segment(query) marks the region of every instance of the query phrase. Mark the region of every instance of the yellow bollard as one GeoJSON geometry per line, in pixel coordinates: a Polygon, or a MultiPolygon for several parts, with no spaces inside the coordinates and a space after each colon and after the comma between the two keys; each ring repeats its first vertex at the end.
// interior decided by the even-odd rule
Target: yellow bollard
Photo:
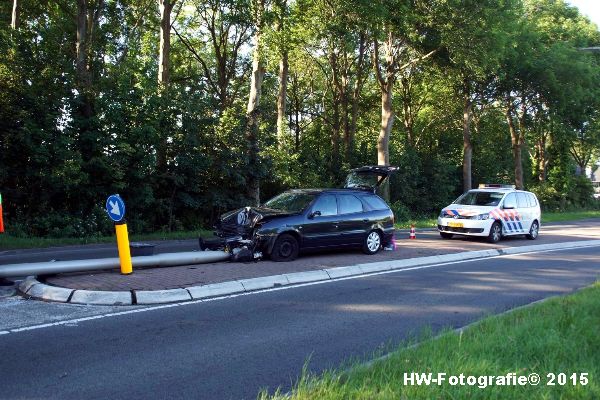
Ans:
{"type": "Polygon", "coordinates": [[[130,252],[130,246],[128,236],[127,226],[125,222],[120,224],[115,224],[116,233],[119,256],[120,260],[121,272],[123,274],[132,274],[132,264],[130,252]]]}

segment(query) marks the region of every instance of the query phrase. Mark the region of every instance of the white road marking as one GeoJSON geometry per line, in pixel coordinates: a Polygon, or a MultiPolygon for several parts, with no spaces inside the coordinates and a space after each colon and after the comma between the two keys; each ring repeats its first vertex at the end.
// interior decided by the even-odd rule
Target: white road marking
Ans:
{"type": "Polygon", "coordinates": [[[60,321],[18,328],[14,328],[4,331],[0,331],[0,335],[5,335],[11,333],[17,333],[36,330],[65,325],[72,325],[87,321],[109,318],[176,307],[182,307],[206,302],[210,302],[264,293],[273,292],[336,282],[394,273],[428,269],[445,266],[480,261],[485,259],[504,258],[533,254],[572,250],[582,248],[598,247],[597,244],[583,246],[526,252],[515,254],[508,254],[442,263],[421,266],[409,267],[398,269],[364,274],[307,283],[272,288],[228,295],[206,299],[195,300],[177,303],[166,304],[111,313],[60,321]]]}

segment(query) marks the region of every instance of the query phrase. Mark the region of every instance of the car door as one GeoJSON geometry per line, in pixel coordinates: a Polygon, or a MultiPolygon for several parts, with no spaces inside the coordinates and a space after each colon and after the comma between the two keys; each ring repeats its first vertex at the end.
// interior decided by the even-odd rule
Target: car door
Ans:
{"type": "Polygon", "coordinates": [[[516,193],[513,192],[506,195],[503,201],[501,214],[503,218],[502,225],[503,223],[504,233],[506,235],[513,235],[519,233],[523,228],[519,229],[519,223],[517,215],[517,200],[516,193]]]}
{"type": "Polygon", "coordinates": [[[522,233],[526,233],[529,231],[532,221],[532,209],[529,205],[529,201],[525,192],[516,192],[517,200],[517,212],[520,219],[519,227],[522,233]]]}
{"type": "Polygon", "coordinates": [[[315,201],[312,206],[307,215],[305,222],[302,226],[301,230],[303,239],[302,244],[302,248],[315,248],[335,246],[339,233],[339,219],[336,195],[332,194],[321,194],[315,201]]]}
{"type": "Polygon", "coordinates": [[[338,242],[340,246],[356,245],[361,243],[367,232],[369,221],[365,213],[363,204],[359,198],[352,194],[337,194],[338,201],[339,231],[339,235],[338,242]]]}

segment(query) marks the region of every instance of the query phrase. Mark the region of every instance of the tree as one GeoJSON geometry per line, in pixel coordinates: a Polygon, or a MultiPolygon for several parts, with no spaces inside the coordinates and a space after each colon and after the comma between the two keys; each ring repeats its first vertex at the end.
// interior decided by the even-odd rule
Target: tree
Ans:
{"type": "Polygon", "coordinates": [[[342,2],[319,1],[314,2],[306,1],[300,2],[297,13],[301,19],[299,23],[301,27],[300,38],[304,45],[308,58],[307,62],[314,63],[320,70],[324,78],[325,90],[321,98],[321,112],[319,116],[329,129],[331,152],[329,159],[331,173],[335,175],[339,174],[342,160],[353,165],[353,159],[359,107],[369,69],[368,50],[369,45],[367,35],[368,21],[365,17],[368,13],[368,6],[359,1],[347,0],[342,2]]]}
{"type": "Polygon", "coordinates": [[[216,100],[219,116],[237,100],[246,76],[250,67],[242,53],[244,46],[248,45],[252,35],[252,19],[250,15],[250,8],[248,0],[212,0],[208,1],[197,1],[195,15],[187,23],[187,30],[195,36],[188,38],[185,34],[175,30],[176,34],[200,65],[203,76],[216,100]]]}
{"type": "MultiPolygon", "coordinates": [[[[593,82],[597,69],[587,56],[576,49],[600,39],[597,30],[578,14],[577,10],[563,3],[550,0],[526,1],[523,16],[515,26],[513,31],[511,51],[507,51],[497,81],[497,86],[500,90],[498,97],[503,99],[508,130],[511,136],[515,178],[515,185],[519,188],[523,188],[525,184],[522,155],[525,149],[528,133],[533,137],[537,148],[534,154],[544,158],[536,161],[539,180],[540,170],[544,171],[547,163],[546,155],[547,131],[548,127],[557,128],[564,122],[576,128],[580,127],[595,104],[598,92],[593,82]],[[536,129],[535,123],[545,125],[536,129]]],[[[564,143],[563,139],[558,137],[569,131],[564,129],[556,129],[549,135],[554,136],[553,143],[564,143]]]]}
{"type": "Polygon", "coordinates": [[[279,85],[277,97],[277,136],[279,149],[282,150],[287,138],[286,119],[287,109],[287,91],[289,72],[289,40],[288,38],[290,29],[288,25],[289,21],[288,15],[289,13],[287,0],[275,0],[276,28],[275,27],[277,42],[276,47],[277,47],[280,59],[279,62],[279,85]]]}
{"type": "Polygon", "coordinates": [[[13,6],[11,23],[11,27],[13,30],[17,30],[19,28],[20,22],[19,16],[20,12],[20,5],[19,0],[13,0],[13,6]]]}
{"type": "Polygon", "coordinates": [[[463,159],[462,165],[463,179],[463,191],[472,189],[472,159],[473,155],[472,134],[473,113],[477,103],[493,101],[485,92],[491,81],[494,73],[499,68],[503,53],[508,39],[507,34],[513,21],[518,13],[518,3],[511,1],[488,0],[484,1],[461,1],[449,0],[443,8],[437,7],[436,19],[444,48],[447,53],[448,63],[447,69],[455,84],[456,92],[462,106],[463,159]]]}
{"type": "Polygon", "coordinates": [[[574,131],[575,137],[570,147],[570,152],[578,167],[578,174],[584,174],[588,166],[597,160],[598,155],[600,148],[600,125],[597,114],[596,114],[594,119],[589,122],[584,123],[582,127],[574,131]]]}
{"type": "Polygon", "coordinates": [[[160,87],[168,88],[170,77],[169,70],[170,54],[171,42],[170,38],[171,30],[171,13],[173,8],[177,1],[178,0],[158,0],[160,16],[160,35],[158,81],[160,87]]]}
{"type": "Polygon", "coordinates": [[[265,72],[264,59],[263,38],[262,40],[265,12],[265,0],[253,0],[253,12],[255,28],[253,57],[250,90],[246,114],[247,119],[245,132],[248,143],[248,195],[256,205],[260,205],[260,180],[259,141],[258,136],[260,116],[260,111],[259,106],[263,79],[265,72]]]}
{"type": "MultiPolygon", "coordinates": [[[[376,79],[380,89],[381,105],[381,123],[377,143],[377,165],[389,165],[389,149],[390,135],[393,127],[395,116],[393,108],[393,90],[399,72],[412,68],[418,64],[434,55],[438,50],[437,48],[423,53],[418,51],[419,43],[415,40],[411,40],[413,36],[411,30],[416,28],[415,18],[427,9],[418,8],[413,5],[400,2],[400,4],[386,4],[383,10],[384,20],[380,24],[382,29],[374,31],[372,61],[376,79]],[[395,24],[389,23],[400,20],[395,24]],[[383,46],[383,52],[379,49],[383,46]]],[[[389,192],[386,186],[383,193],[384,197],[389,198],[389,192]]],[[[409,143],[409,147],[415,145],[409,143]]]]}

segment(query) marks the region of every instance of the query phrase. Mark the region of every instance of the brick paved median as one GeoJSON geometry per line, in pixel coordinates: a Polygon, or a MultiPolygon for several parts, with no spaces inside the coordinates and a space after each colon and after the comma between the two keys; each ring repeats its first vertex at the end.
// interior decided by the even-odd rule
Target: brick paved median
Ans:
{"type": "MultiPolygon", "coordinates": [[[[436,232],[419,233],[417,240],[409,240],[404,237],[397,236],[397,249],[393,251],[384,251],[372,256],[365,255],[361,252],[353,250],[303,255],[295,261],[278,263],[267,260],[249,263],[232,263],[226,262],[185,266],[137,269],[130,275],[121,275],[118,270],[82,273],[62,274],[43,278],[47,284],[75,289],[118,291],[127,290],[155,290],[172,289],[266,276],[305,271],[310,271],[333,267],[351,265],[397,259],[403,259],[488,249],[558,242],[564,241],[564,237],[557,233],[542,235],[534,242],[520,238],[511,238],[494,245],[480,239],[460,238],[449,240],[441,240],[436,232]]],[[[582,240],[598,238],[597,231],[592,234],[585,234],[578,238],[570,238],[570,240],[582,240]]]]}

